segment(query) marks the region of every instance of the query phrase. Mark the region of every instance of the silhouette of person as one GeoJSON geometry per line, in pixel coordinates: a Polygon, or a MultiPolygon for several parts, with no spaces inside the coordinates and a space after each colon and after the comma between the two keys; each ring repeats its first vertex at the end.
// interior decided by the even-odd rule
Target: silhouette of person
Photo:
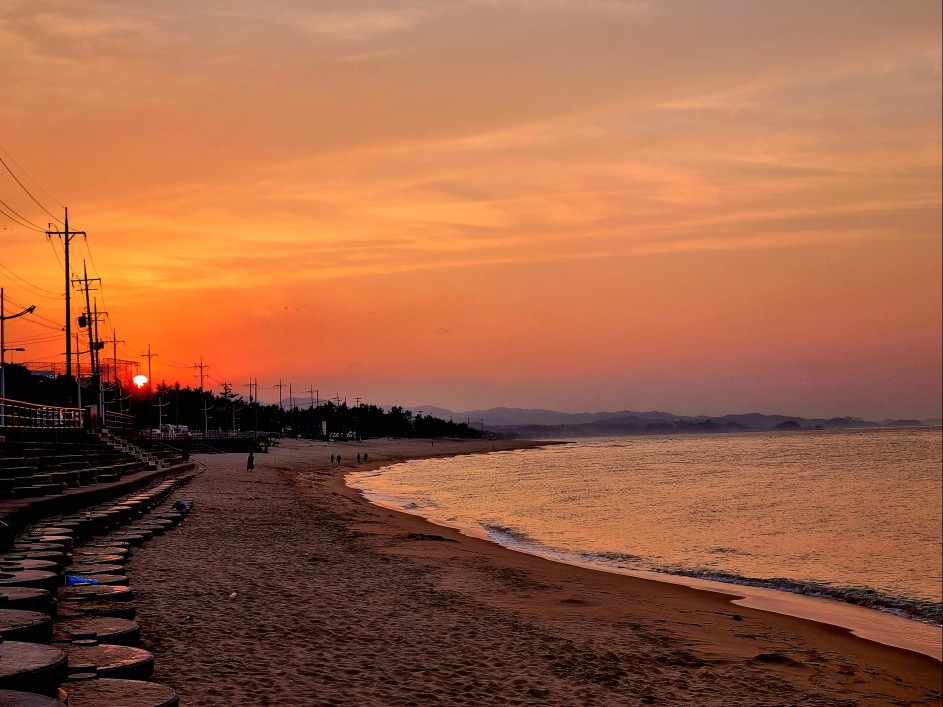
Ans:
{"type": "Polygon", "coordinates": [[[339,453],[337,456],[337,463],[340,464],[341,462],[341,456],[339,453]]]}
{"type": "Polygon", "coordinates": [[[365,452],[363,455],[363,459],[364,463],[367,463],[368,461],[368,454],[365,452]]]}
{"type": "Polygon", "coordinates": [[[254,468],[254,453],[250,451],[247,460],[247,471],[251,472],[254,468]]]}
{"type": "Polygon", "coordinates": [[[357,463],[359,464],[361,461],[361,455],[359,452],[357,455],[357,463]]]}
{"type": "Polygon", "coordinates": [[[335,456],[332,452],[331,457],[331,464],[334,464],[335,462],[335,456]]]}

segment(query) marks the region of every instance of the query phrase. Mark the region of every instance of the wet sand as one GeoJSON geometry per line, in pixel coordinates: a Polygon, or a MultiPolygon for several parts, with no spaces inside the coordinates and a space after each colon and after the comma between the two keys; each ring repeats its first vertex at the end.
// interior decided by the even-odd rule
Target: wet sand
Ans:
{"type": "Polygon", "coordinates": [[[194,512],[178,529],[138,550],[127,567],[135,589],[144,646],[156,654],[155,680],[175,686],[184,705],[410,705],[841,704],[940,704],[943,676],[939,660],[864,640],[836,627],[732,604],[730,596],[561,564],[518,553],[396,511],[369,505],[343,483],[343,474],[409,458],[490,450],[493,443],[372,440],[358,445],[286,441],[267,455],[259,455],[250,474],[241,455],[199,456],[207,469],[180,493],[195,500],[194,512]],[[370,453],[370,466],[352,463],[358,451],[370,453]],[[345,462],[330,466],[330,455],[339,451],[345,462]]]}

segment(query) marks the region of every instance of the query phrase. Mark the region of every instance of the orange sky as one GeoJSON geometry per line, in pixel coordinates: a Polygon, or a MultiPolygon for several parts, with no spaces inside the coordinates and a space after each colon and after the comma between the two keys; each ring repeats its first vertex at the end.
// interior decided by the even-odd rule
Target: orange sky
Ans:
{"type": "MultiPolygon", "coordinates": [[[[580,411],[660,409],[687,415],[754,411],[812,416],[931,417],[941,416],[941,13],[939,0],[819,2],[570,0],[170,1],[164,3],[14,0],[0,6],[0,153],[35,196],[56,215],[68,204],[72,224],[89,232],[90,271],[103,279],[103,308],[130,358],[153,346],[155,378],[194,384],[192,364],[203,355],[217,383],[259,377],[262,399],[277,400],[276,381],[380,404],[437,405],[459,411],[499,405],[580,411]]],[[[62,325],[61,247],[0,215],[0,280],[9,298],[62,325]]],[[[8,346],[28,346],[12,360],[51,360],[64,350],[53,330],[22,319],[8,323],[8,346]]],[[[0,167],[0,200],[43,228],[50,219],[0,167]]],[[[89,250],[76,239],[72,262],[78,271],[89,250]]]]}

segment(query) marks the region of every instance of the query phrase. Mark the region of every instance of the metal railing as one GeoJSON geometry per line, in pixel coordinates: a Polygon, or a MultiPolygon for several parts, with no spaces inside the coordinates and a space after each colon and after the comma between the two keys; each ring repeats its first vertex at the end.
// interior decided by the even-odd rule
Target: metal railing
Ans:
{"type": "Polygon", "coordinates": [[[0,398],[0,427],[11,428],[35,428],[74,429],[83,427],[83,411],[79,408],[71,408],[42,405],[7,399],[0,398]]]}
{"type": "Polygon", "coordinates": [[[126,430],[131,430],[136,428],[136,418],[131,415],[105,410],[105,415],[104,426],[109,429],[126,430]]]}

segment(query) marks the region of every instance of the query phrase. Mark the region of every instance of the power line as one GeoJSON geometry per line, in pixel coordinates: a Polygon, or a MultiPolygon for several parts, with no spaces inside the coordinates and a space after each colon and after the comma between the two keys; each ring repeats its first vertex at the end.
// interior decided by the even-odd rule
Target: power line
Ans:
{"type": "Polygon", "coordinates": [[[26,344],[33,344],[46,343],[58,340],[60,338],[58,334],[55,336],[33,337],[33,338],[18,339],[14,341],[8,342],[15,345],[26,344]]]}
{"type": "Polygon", "coordinates": [[[0,164],[2,164],[17,183],[30,198],[45,212],[56,221],[62,223],[59,219],[50,212],[22,183],[6,162],[0,156],[0,164]]]}
{"type": "MultiPolygon", "coordinates": [[[[15,159],[10,153],[1,146],[0,147],[0,152],[6,155],[9,160],[40,190],[55,202],[61,203],[61,200],[52,194],[34,179],[15,159]]],[[[60,223],[63,222],[55,216],[53,218],[60,223]]]]}
{"type": "Polygon", "coordinates": [[[31,230],[42,232],[42,229],[37,228],[33,226],[29,225],[29,223],[18,220],[18,219],[0,208],[0,215],[5,216],[19,226],[31,230]]]}
{"type": "Polygon", "coordinates": [[[17,217],[36,230],[42,231],[43,229],[39,226],[20,214],[11,206],[5,202],[0,198],[0,203],[5,207],[17,217]]]}
{"type": "Polygon", "coordinates": [[[0,268],[22,284],[24,286],[37,292],[55,295],[56,297],[60,296],[60,293],[47,290],[31,283],[18,275],[9,268],[1,263],[0,264],[0,268]]]}

